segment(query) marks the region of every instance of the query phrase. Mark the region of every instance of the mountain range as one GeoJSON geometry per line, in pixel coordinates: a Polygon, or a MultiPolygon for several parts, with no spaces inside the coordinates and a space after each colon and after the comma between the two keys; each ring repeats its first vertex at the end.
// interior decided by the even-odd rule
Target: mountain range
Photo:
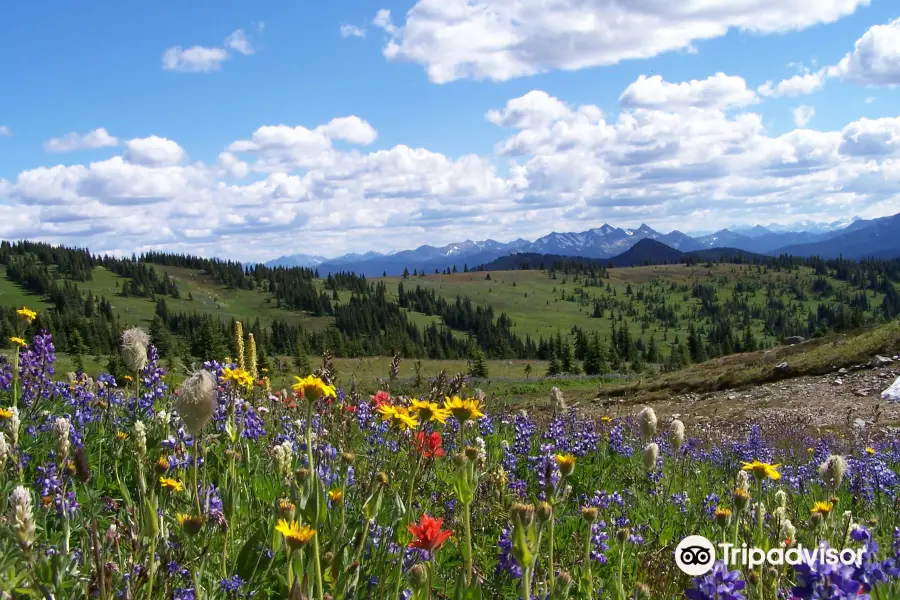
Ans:
{"type": "Polygon", "coordinates": [[[824,258],[891,258],[900,256],[900,213],[892,216],[869,220],[856,218],[828,223],[807,223],[811,230],[777,231],[777,226],[742,227],[738,230],[724,229],[707,235],[691,236],[677,230],[663,234],[644,224],[635,229],[623,229],[607,224],[581,232],[552,232],[532,242],[520,239],[505,243],[490,239],[482,241],[468,240],[439,247],[423,245],[411,250],[389,253],[369,252],[362,254],[349,254],[329,259],[321,256],[293,254],[267,262],[267,266],[293,266],[316,267],[323,276],[330,272],[351,271],[368,276],[399,275],[404,269],[431,272],[455,267],[459,270],[491,262],[500,257],[522,253],[609,259],[620,256],[642,240],[652,240],[685,254],[713,248],[735,250],[764,255],[820,256],[824,258]]]}

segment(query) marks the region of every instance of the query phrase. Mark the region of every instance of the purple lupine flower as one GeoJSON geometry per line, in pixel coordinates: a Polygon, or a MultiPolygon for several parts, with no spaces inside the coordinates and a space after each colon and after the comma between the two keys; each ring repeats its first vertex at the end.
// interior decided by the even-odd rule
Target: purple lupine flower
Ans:
{"type": "Polygon", "coordinates": [[[711,572],[704,576],[693,579],[693,588],[685,592],[686,597],[691,600],[746,600],[744,595],[739,592],[746,587],[746,582],[742,579],[739,571],[728,571],[723,561],[716,561],[711,572]]]}

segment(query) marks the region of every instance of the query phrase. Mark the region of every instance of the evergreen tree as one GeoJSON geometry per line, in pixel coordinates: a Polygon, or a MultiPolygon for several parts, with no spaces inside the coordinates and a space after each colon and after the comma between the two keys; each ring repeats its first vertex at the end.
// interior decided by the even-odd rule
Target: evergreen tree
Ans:
{"type": "Polygon", "coordinates": [[[480,348],[476,347],[473,352],[470,362],[470,366],[469,373],[472,378],[488,378],[488,369],[484,354],[480,348]]]}

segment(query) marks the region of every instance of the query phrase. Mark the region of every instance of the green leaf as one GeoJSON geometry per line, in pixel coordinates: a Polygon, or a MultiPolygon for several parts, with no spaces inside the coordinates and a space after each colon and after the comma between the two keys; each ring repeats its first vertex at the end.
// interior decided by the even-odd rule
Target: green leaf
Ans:
{"type": "Polygon", "coordinates": [[[265,545],[267,536],[267,524],[263,523],[256,531],[244,544],[238,554],[235,571],[242,579],[249,581],[259,567],[270,559],[266,558],[265,553],[260,551],[260,547],[265,545]]]}

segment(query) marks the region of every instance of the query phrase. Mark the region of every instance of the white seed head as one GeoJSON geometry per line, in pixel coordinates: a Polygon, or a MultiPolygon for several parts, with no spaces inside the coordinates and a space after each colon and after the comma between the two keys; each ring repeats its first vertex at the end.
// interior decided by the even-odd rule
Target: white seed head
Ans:
{"type": "Polygon", "coordinates": [[[819,474],[826,488],[831,490],[835,490],[840,487],[846,470],[846,463],[843,457],[839,455],[830,455],[819,467],[819,474]]]}
{"type": "Polygon", "coordinates": [[[749,491],[750,487],[750,476],[748,472],[743,470],[738,472],[736,486],[741,489],[745,491],[749,491]]]}
{"type": "Polygon", "coordinates": [[[122,353],[123,359],[127,367],[133,372],[140,372],[146,367],[148,360],[148,349],[150,340],[148,334],[140,328],[135,327],[125,330],[122,336],[122,353]]]}
{"type": "Polygon", "coordinates": [[[685,436],[685,428],[684,424],[681,420],[675,419],[671,424],[670,429],[672,440],[672,445],[676,452],[678,452],[683,444],[685,436]]]}
{"type": "Polygon", "coordinates": [[[28,489],[22,486],[18,486],[11,494],[11,503],[13,507],[13,513],[12,517],[14,530],[19,543],[23,550],[30,549],[35,537],[35,523],[33,514],[31,494],[28,489]]]}
{"type": "Polygon", "coordinates": [[[208,370],[200,370],[191,375],[182,385],[175,403],[175,409],[181,418],[192,437],[197,436],[215,412],[218,406],[216,381],[214,376],[208,370]]]}
{"type": "Polygon", "coordinates": [[[650,407],[644,407],[638,415],[638,422],[641,436],[644,441],[647,441],[656,434],[658,421],[654,410],[650,407]]]}
{"type": "Polygon", "coordinates": [[[775,492],[775,498],[777,506],[782,508],[786,507],[787,501],[787,495],[785,491],[781,489],[775,492]]]}
{"type": "Polygon", "coordinates": [[[562,391],[557,387],[553,387],[550,392],[550,401],[556,412],[566,411],[567,407],[562,391]]]}
{"type": "Polygon", "coordinates": [[[645,446],[642,457],[644,466],[646,470],[650,471],[655,469],[659,454],[659,446],[655,443],[650,443],[645,446]]]}
{"type": "Polygon", "coordinates": [[[480,437],[476,437],[475,442],[475,447],[477,448],[478,452],[476,459],[477,460],[485,464],[487,460],[486,448],[484,439],[480,437]]]}

